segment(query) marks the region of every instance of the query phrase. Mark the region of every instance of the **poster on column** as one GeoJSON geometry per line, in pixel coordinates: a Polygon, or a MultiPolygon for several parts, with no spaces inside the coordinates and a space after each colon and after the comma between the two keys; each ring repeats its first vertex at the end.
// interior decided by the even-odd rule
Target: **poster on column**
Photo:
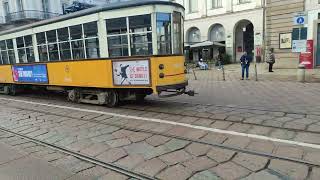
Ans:
{"type": "Polygon", "coordinates": [[[42,64],[38,65],[16,65],[12,66],[12,73],[14,82],[29,83],[48,83],[48,78],[47,67],[45,64],[42,64]]]}
{"type": "Polygon", "coordinates": [[[117,86],[140,86],[147,85],[147,86],[151,85],[150,76],[150,61],[148,60],[123,60],[119,61],[112,61],[113,77],[113,84],[117,86]]]}

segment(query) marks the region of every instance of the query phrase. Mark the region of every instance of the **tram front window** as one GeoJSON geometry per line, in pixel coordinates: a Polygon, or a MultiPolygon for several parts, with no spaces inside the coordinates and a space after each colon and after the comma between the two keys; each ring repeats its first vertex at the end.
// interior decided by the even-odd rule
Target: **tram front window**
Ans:
{"type": "Polygon", "coordinates": [[[182,54],[182,41],[183,43],[182,36],[182,20],[181,13],[177,12],[174,12],[173,15],[173,50],[174,54],[182,54]]]}
{"type": "Polygon", "coordinates": [[[158,54],[163,55],[168,54],[172,54],[171,47],[171,14],[167,13],[157,13],[157,36],[158,50],[158,54]]]}

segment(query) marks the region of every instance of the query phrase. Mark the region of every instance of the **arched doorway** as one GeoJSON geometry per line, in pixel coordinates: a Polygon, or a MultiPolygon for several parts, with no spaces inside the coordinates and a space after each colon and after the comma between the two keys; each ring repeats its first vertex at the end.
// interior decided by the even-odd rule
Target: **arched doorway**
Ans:
{"type": "MultiPolygon", "coordinates": [[[[226,39],[225,32],[225,28],[220,24],[213,24],[209,30],[209,32],[208,36],[210,41],[222,44],[225,44],[226,39]]],[[[219,53],[219,52],[223,54],[225,53],[225,47],[215,45],[211,48],[210,49],[210,56],[211,58],[215,58],[219,53]]]]}
{"type": "Polygon", "coordinates": [[[249,55],[254,56],[254,27],[251,21],[247,20],[242,20],[238,22],[235,27],[235,55],[236,61],[240,61],[239,60],[244,52],[247,52],[249,55]]]}
{"type": "MultiPolygon", "coordinates": [[[[201,42],[201,34],[199,29],[195,27],[191,27],[187,32],[187,44],[190,45],[192,45],[201,42]]],[[[195,49],[190,49],[185,52],[187,60],[194,61],[198,61],[201,57],[201,52],[199,50],[195,49]]]]}

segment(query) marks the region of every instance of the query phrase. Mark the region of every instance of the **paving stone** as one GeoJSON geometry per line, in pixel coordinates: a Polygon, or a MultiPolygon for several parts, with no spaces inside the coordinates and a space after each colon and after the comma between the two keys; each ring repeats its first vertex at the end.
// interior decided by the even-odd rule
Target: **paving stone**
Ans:
{"type": "Polygon", "coordinates": [[[283,125],[283,127],[290,129],[302,130],[306,129],[307,125],[302,123],[291,121],[292,122],[288,122],[283,125]]]}
{"type": "Polygon", "coordinates": [[[70,136],[68,137],[67,137],[55,143],[55,145],[62,146],[64,147],[76,142],[77,141],[79,140],[74,136],[70,136]]]}
{"type": "Polygon", "coordinates": [[[246,133],[252,134],[263,135],[265,136],[269,134],[272,130],[272,128],[259,126],[255,126],[253,125],[249,131],[246,133]]]}
{"type": "Polygon", "coordinates": [[[209,117],[212,119],[217,120],[223,120],[227,119],[228,116],[225,114],[215,114],[209,117]]]}
{"type": "Polygon", "coordinates": [[[291,178],[289,179],[304,179],[307,177],[308,173],[308,167],[305,165],[291,162],[287,161],[279,160],[273,159],[275,160],[271,160],[270,165],[267,167],[279,173],[287,176],[291,178]]]}
{"type": "Polygon", "coordinates": [[[49,162],[54,161],[58,159],[60,159],[66,156],[66,155],[56,152],[52,153],[51,153],[44,156],[43,159],[47,160],[49,162]]]}
{"type": "Polygon", "coordinates": [[[318,151],[312,151],[308,152],[305,152],[304,157],[305,160],[315,163],[320,164],[320,152],[318,151]]]}
{"type": "Polygon", "coordinates": [[[110,146],[109,146],[105,144],[100,143],[97,143],[93,144],[86,148],[80,151],[81,153],[95,157],[96,156],[104,152],[109,149],[110,149],[110,146]]]}
{"type": "Polygon", "coordinates": [[[267,113],[268,115],[273,116],[280,117],[285,116],[285,113],[283,112],[271,112],[273,111],[267,113]]]}
{"type": "Polygon", "coordinates": [[[312,119],[320,121],[320,116],[319,115],[315,115],[307,114],[306,118],[312,119]]]}
{"type": "Polygon", "coordinates": [[[116,164],[121,165],[119,166],[125,167],[129,169],[133,169],[139,164],[145,161],[144,157],[141,155],[129,155],[125,157],[116,162],[116,164]]]}
{"type": "Polygon", "coordinates": [[[188,161],[183,163],[183,165],[193,172],[197,172],[209,169],[217,165],[218,165],[218,163],[212,160],[205,156],[204,156],[189,160],[188,161]]]}
{"type": "Polygon", "coordinates": [[[214,173],[207,170],[205,171],[203,171],[196,174],[192,176],[189,180],[220,180],[220,177],[219,177],[214,173]]]}
{"type": "Polygon", "coordinates": [[[202,138],[200,139],[202,140],[209,143],[215,143],[213,144],[217,143],[220,144],[224,142],[226,140],[227,140],[228,137],[222,134],[216,133],[209,133],[209,134],[202,138]]]}
{"type": "Polygon", "coordinates": [[[228,163],[221,164],[209,170],[213,172],[223,179],[238,179],[246,176],[250,174],[250,171],[241,166],[238,165],[232,162],[226,162],[228,163]]]}
{"type": "Polygon", "coordinates": [[[287,157],[292,158],[301,159],[304,153],[304,151],[300,148],[299,147],[287,146],[279,145],[281,146],[278,146],[275,150],[274,154],[278,155],[282,157],[287,157]]]}
{"type": "Polygon", "coordinates": [[[213,147],[207,154],[208,157],[219,163],[225,162],[228,161],[234,156],[235,152],[230,150],[219,148],[213,147]]]}
{"type": "Polygon", "coordinates": [[[192,158],[192,156],[188,154],[188,153],[183,150],[179,150],[181,151],[176,151],[171,153],[160,156],[159,159],[160,159],[168,165],[170,166],[175,165],[175,164],[184,162],[192,158]]]}
{"type": "Polygon", "coordinates": [[[130,135],[129,140],[134,143],[138,142],[143,141],[148,138],[152,136],[152,134],[145,133],[139,132],[134,132],[134,133],[130,135]]]}
{"type": "Polygon", "coordinates": [[[218,121],[214,122],[214,123],[210,125],[210,127],[218,129],[226,129],[233,124],[232,122],[222,121],[218,121]]]}
{"type": "Polygon", "coordinates": [[[296,135],[296,133],[292,131],[285,130],[279,129],[274,129],[270,134],[270,136],[275,138],[288,140],[293,139],[296,135]]]}
{"type": "Polygon", "coordinates": [[[258,171],[264,169],[268,162],[268,158],[264,157],[247,154],[242,153],[238,153],[232,160],[234,162],[252,171],[258,171]]]}
{"type": "Polygon", "coordinates": [[[236,122],[240,122],[244,120],[245,118],[244,117],[236,116],[229,116],[225,119],[228,121],[236,122]]]}
{"type": "Polygon", "coordinates": [[[247,132],[250,128],[251,130],[251,125],[236,123],[232,125],[228,128],[229,131],[242,132],[247,132]]]}
{"type": "Polygon", "coordinates": [[[248,149],[260,152],[271,153],[273,152],[273,150],[275,147],[273,143],[268,141],[253,141],[248,145],[247,149],[248,149]]]}
{"type": "Polygon", "coordinates": [[[73,151],[75,151],[79,152],[84,149],[85,149],[93,144],[93,142],[88,140],[80,140],[67,146],[67,148],[73,151]]]}
{"type": "Polygon", "coordinates": [[[277,176],[273,171],[269,170],[262,170],[264,171],[260,171],[256,173],[253,173],[246,177],[241,179],[242,180],[281,180],[288,179],[288,177],[278,177],[281,176],[277,174],[277,176]]]}
{"type": "Polygon", "coordinates": [[[39,129],[39,130],[32,132],[26,135],[29,137],[35,138],[34,137],[42,135],[47,133],[49,131],[45,129],[39,129]]]}
{"type": "Polygon", "coordinates": [[[120,174],[115,172],[111,172],[109,173],[108,173],[105,175],[98,178],[98,180],[125,180],[129,179],[129,177],[122,174],[120,174]]]}
{"type": "Polygon", "coordinates": [[[121,139],[117,139],[104,142],[109,145],[109,146],[114,148],[119,147],[126,146],[132,143],[131,142],[128,138],[123,138],[121,139]]]}
{"type": "Polygon", "coordinates": [[[158,175],[156,177],[163,180],[184,180],[189,178],[192,174],[192,172],[186,168],[181,165],[176,165],[172,167],[167,168],[158,175]]]}
{"type": "Polygon", "coordinates": [[[107,141],[115,139],[115,137],[113,135],[109,134],[105,134],[103,135],[91,138],[91,140],[98,143],[107,141]]]}
{"type": "Polygon", "coordinates": [[[145,158],[148,159],[152,159],[159,156],[166,154],[170,152],[171,152],[173,151],[169,149],[165,146],[163,145],[161,146],[155,147],[155,148],[150,151],[149,151],[145,154],[144,155],[145,158]]]}
{"type": "Polygon", "coordinates": [[[237,136],[232,136],[230,137],[222,144],[234,147],[244,148],[247,147],[252,140],[251,139],[247,137],[237,136]]]}
{"type": "Polygon", "coordinates": [[[99,166],[95,166],[95,167],[90,168],[82,171],[78,173],[78,175],[83,176],[95,178],[97,179],[97,177],[99,177],[111,172],[110,170],[104,168],[99,166]]]}
{"type": "Polygon", "coordinates": [[[313,167],[312,170],[312,171],[309,178],[311,180],[319,180],[320,174],[320,168],[313,167]]]}
{"type": "Polygon", "coordinates": [[[117,138],[115,139],[130,137],[130,135],[134,133],[133,131],[124,130],[121,130],[117,131],[113,133],[112,132],[113,137],[117,138]]]}
{"type": "Polygon", "coordinates": [[[262,124],[265,120],[264,119],[260,119],[256,117],[250,117],[252,118],[247,118],[242,122],[253,124],[262,124]]]}
{"type": "Polygon", "coordinates": [[[115,148],[104,152],[97,156],[97,160],[98,159],[108,163],[114,162],[126,156],[127,156],[127,154],[123,149],[119,148],[115,148]]]}
{"type": "Polygon", "coordinates": [[[314,144],[320,144],[320,134],[308,133],[300,132],[299,131],[294,139],[299,142],[311,143],[314,144]]]}
{"type": "Polygon", "coordinates": [[[199,119],[200,118],[194,117],[184,117],[178,121],[181,123],[184,123],[191,124],[199,119]]]}
{"type": "Polygon", "coordinates": [[[277,121],[285,123],[290,121],[294,121],[295,118],[289,117],[278,117],[280,118],[276,118],[272,120],[277,121]]]}
{"type": "Polygon", "coordinates": [[[203,130],[191,130],[189,131],[185,134],[183,136],[184,138],[188,138],[194,140],[200,139],[201,138],[208,134],[208,132],[203,130]]]}
{"type": "Polygon", "coordinates": [[[145,162],[144,162],[136,167],[135,170],[137,172],[142,173],[149,176],[153,177],[165,168],[168,166],[158,158],[154,158],[154,159],[149,160],[145,162]]]}
{"type": "Polygon", "coordinates": [[[320,132],[320,125],[314,124],[310,125],[307,129],[308,131],[319,132],[320,132]]]}
{"type": "Polygon", "coordinates": [[[210,123],[211,125],[214,121],[211,119],[200,118],[200,119],[192,123],[194,125],[206,127],[210,126],[210,123]]]}
{"type": "Polygon", "coordinates": [[[156,148],[144,142],[140,142],[138,143],[134,143],[127,146],[123,147],[126,151],[127,153],[132,155],[135,154],[139,154],[145,156],[146,156],[146,154],[151,152],[156,148]]]}
{"type": "Polygon", "coordinates": [[[151,145],[156,147],[157,146],[161,145],[169,141],[170,139],[170,138],[163,136],[159,135],[155,135],[151,137],[147,139],[146,138],[146,142],[151,145]]]}
{"type": "Polygon", "coordinates": [[[274,127],[282,127],[284,123],[284,122],[272,120],[267,120],[263,122],[263,125],[274,127]]]}
{"type": "Polygon", "coordinates": [[[290,118],[300,119],[305,117],[305,115],[303,114],[292,114],[288,113],[287,115],[286,113],[286,117],[292,117],[290,118]]]}
{"type": "Polygon", "coordinates": [[[176,126],[174,127],[167,132],[168,135],[178,136],[182,136],[186,133],[191,130],[191,128],[179,126],[176,126]]]}
{"type": "Polygon", "coordinates": [[[185,148],[186,151],[191,154],[195,156],[202,156],[206,154],[207,154],[211,147],[212,146],[206,145],[205,145],[198,143],[193,143],[191,144],[185,148]]]}
{"type": "Polygon", "coordinates": [[[178,150],[183,148],[187,146],[187,145],[191,142],[182,140],[176,139],[175,138],[171,140],[164,144],[164,146],[171,150],[172,151],[178,150]]]}

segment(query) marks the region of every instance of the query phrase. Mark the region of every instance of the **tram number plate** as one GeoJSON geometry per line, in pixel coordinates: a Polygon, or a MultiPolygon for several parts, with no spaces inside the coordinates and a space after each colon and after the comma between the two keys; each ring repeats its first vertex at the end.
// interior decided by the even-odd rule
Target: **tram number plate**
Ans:
{"type": "Polygon", "coordinates": [[[40,64],[42,65],[16,65],[12,66],[12,73],[14,82],[31,83],[48,83],[48,79],[47,66],[44,64],[40,64]]]}
{"type": "Polygon", "coordinates": [[[113,81],[114,85],[119,86],[141,85],[150,85],[150,64],[149,60],[127,60],[125,61],[113,61],[112,63],[113,67],[113,81]]]}

